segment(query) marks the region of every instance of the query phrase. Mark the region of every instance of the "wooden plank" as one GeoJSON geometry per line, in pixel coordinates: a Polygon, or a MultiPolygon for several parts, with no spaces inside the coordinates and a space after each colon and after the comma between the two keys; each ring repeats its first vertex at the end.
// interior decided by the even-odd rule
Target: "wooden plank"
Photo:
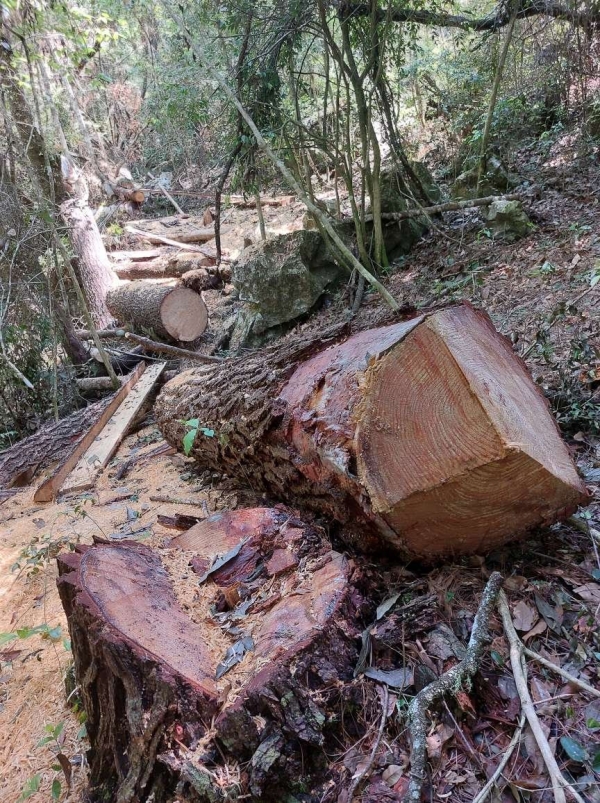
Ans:
{"type": "Polygon", "coordinates": [[[56,496],[63,483],[78,462],[81,456],[89,447],[96,437],[102,430],[113,414],[145,371],[146,364],[142,361],[132,372],[123,384],[116,392],[108,405],[94,424],[75,446],[73,450],[66,459],[53,474],[38,487],[34,495],[34,502],[45,502],[52,501],[56,496]]]}
{"type": "Polygon", "coordinates": [[[93,486],[100,470],[106,466],[118,447],[131,424],[140,410],[164,368],[166,363],[155,363],[146,369],[143,376],[137,383],[135,387],[117,409],[102,431],[98,435],[66,479],[61,489],[61,493],[71,493],[86,490],[93,486]]]}

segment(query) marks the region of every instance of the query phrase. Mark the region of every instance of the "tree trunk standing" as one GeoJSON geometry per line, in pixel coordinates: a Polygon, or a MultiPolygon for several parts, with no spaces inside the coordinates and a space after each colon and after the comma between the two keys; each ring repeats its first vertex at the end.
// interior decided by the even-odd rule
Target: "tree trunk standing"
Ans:
{"type": "Polygon", "coordinates": [[[349,586],[351,563],[335,552],[321,531],[303,524],[291,510],[253,509],[216,514],[175,539],[161,554],[135,542],[78,547],[78,552],[59,556],[59,593],[68,618],[76,676],[87,717],[91,792],[100,800],[165,803],[177,797],[191,801],[235,800],[239,794],[253,801],[282,801],[282,792],[303,782],[313,789],[329,770],[324,753],[326,738],[341,739],[344,718],[327,716],[334,706],[340,707],[340,683],[351,679],[357,656],[359,594],[349,586]],[[216,556],[238,551],[224,566],[206,575],[216,556]]]}
{"type": "Polygon", "coordinates": [[[185,421],[194,418],[201,422],[191,452],[200,467],[228,473],[281,499],[308,506],[344,524],[344,535],[363,550],[386,546],[405,554],[427,558],[489,550],[542,523],[551,522],[573,510],[587,495],[543,397],[507,341],[495,332],[487,316],[465,304],[389,326],[360,333],[322,352],[320,341],[286,343],[256,356],[246,355],[218,366],[185,372],[166,385],[154,406],[159,425],[167,441],[180,450],[187,430],[185,421]]]}
{"type": "Polygon", "coordinates": [[[197,339],[205,331],[208,320],[207,308],[199,294],[186,287],[158,285],[148,282],[136,281],[113,288],[108,294],[106,301],[110,312],[122,323],[129,323],[135,328],[154,331],[159,337],[168,338],[183,342],[190,342],[197,339]]]}

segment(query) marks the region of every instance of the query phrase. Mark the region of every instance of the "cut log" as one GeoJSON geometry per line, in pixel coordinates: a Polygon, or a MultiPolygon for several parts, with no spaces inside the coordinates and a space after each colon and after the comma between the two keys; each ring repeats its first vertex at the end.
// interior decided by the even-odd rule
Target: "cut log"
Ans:
{"type": "Polygon", "coordinates": [[[41,483],[34,495],[34,502],[45,502],[52,501],[56,496],[66,478],[75,466],[81,457],[105,425],[143,373],[145,369],[145,363],[141,362],[124,381],[122,385],[109,400],[99,416],[73,447],[66,458],[48,479],[41,483]]]}
{"type": "Polygon", "coordinates": [[[106,466],[142,408],[164,368],[166,363],[156,363],[146,368],[142,376],[116,410],[101,432],[97,435],[64,482],[60,492],[66,494],[79,492],[93,487],[99,472],[106,466]]]}
{"type": "Polygon", "coordinates": [[[239,511],[212,522],[209,536],[187,541],[159,554],[133,542],[79,548],[79,552],[59,556],[59,593],[68,618],[76,677],[87,717],[91,793],[95,799],[131,803],[146,800],[162,803],[173,800],[216,801],[243,798],[255,801],[282,801],[282,794],[302,778],[314,788],[328,770],[324,749],[326,737],[338,739],[344,728],[343,717],[328,717],[328,711],[340,709],[340,682],[351,679],[357,656],[357,605],[363,603],[348,583],[350,563],[332,550],[322,531],[309,527],[287,511],[239,511]],[[205,564],[216,554],[231,552],[232,543],[240,552],[201,582],[187,569],[190,558],[205,564]]]}
{"type": "Polygon", "coordinates": [[[165,386],[154,408],[165,439],[180,450],[187,429],[183,422],[196,417],[215,437],[197,435],[191,453],[201,468],[224,472],[269,491],[273,496],[315,509],[344,524],[343,533],[362,549],[390,547],[405,555],[429,558],[490,550],[536,527],[564,518],[588,497],[541,393],[506,339],[495,332],[488,316],[464,304],[377,329],[363,331],[323,351],[321,341],[293,341],[255,355],[245,354],[221,366],[197,368],[181,374],[165,386]]]}
{"type": "Polygon", "coordinates": [[[182,218],[177,216],[164,218],[144,220],[137,223],[136,230],[141,232],[150,239],[152,235],[156,235],[174,239],[181,243],[205,242],[214,238],[214,231],[212,227],[204,226],[202,217],[190,217],[182,218]]]}
{"type": "Polygon", "coordinates": [[[22,440],[0,453],[0,488],[6,489],[26,486],[32,481],[38,471],[44,469],[53,462],[62,458],[73,450],[81,438],[99,418],[112,399],[109,397],[83,408],[56,422],[52,421],[44,425],[34,434],[22,440]]]}
{"type": "Polygon", "coordinates": [[[169,337],[182,342],[190,342],[200,337],[206,329],[208,318],[207,309],[200,295],[187,288],[160,285],[139,281],[123,285],[110,291],[106,299],[108,308],[120,322],[129,324],[134,328],[154,331],[158,337],[169,337]]]}
{"type": "Polygon", "coordinates": [[[198,268],[186,272],[182,275],[181,280],[182,285],[192,290],[197,293],[207,290],[220,288],[224,285],[219,275],[215,273],[210,273],[204,268],[198,268]]]}
{"type": "Polygon", "coordinates": [[[75,380],[78,390],[83,393],[90,392],[94,392],[106,390],[110,390],[112,387],[112,381],[109,377],[103,376],[101,377],[89,377],[79,378],[75,380]]]}
{"type": "Polygon", "coordinates": [[[187,242],[183,240],[175,240],[169,237],[162,235],[140,230],[130,226],[126,226],[126,230],[128,233],[151,242],[159,243],[178,248],[188,250],[192,250],[195,252],[205,254],[205,251],[202,247],[193,245],[191,242],[187,242]]]}
{"type": "Polygon", "coordinates": [[[163,257],[145,262],[135,261],[137,262],[124,263],[115,266],[115,272],[120,279],[131,280],[162,278],[179,278],[188,271],[215,265],[217,260],[212,256],[192,252],[184,252],[172,257],[163,257]]]}

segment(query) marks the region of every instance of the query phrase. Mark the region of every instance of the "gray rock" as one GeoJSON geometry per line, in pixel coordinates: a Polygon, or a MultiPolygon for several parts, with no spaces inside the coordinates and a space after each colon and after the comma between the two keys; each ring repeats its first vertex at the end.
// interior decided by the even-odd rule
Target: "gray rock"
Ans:
{"type": "Polygon", "coordinates": [[[495,237],[511,241],[519,239],[530,233],[532,225],[522,207],[520,202],[516,200],[504,200],[498,199],[488,206],[484,214],[487,226],[495,237]]]}
{"type": "Polygon", "coordinates": [[[460,174],[452,186],[452,198],[463,200],[505,193],[517,186],[521,182],[516,174],[510,172],[497,156],[490,156],[487,161],[487,169],[478,188],[477,184],[478,174],[478,167],[477,163],[469,169],[460,174]]]}
{"type": "Polygon", "coordinates": [[[246,248],[232,268],[232,280],[244,305],[238,317],[231,341],[230,348],[235,349],[254,341],[268,330],[289,322],[305,314],[314,306],[325,290],[344,273],[333,261],[318,231],[302,230],[279,236],[246,248]]]}

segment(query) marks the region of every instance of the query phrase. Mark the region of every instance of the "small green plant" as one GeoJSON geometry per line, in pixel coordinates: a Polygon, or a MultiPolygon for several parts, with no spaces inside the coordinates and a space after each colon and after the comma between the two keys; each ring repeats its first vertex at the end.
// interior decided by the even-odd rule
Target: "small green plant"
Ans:
{"type": "Polygon", "coordinates": [[[43,639],[48,639],[54,643],[59,642],[62,638],[62,628],[60,625],[51,628],[48,624],[44,623],[33,627],[25,627],[9,632],[0,633],[0,647],[8,643],[17,639],[26,639],[34,635],[38,635],[43,639]]]}
{"type": "Polygon", "coordinates": [[[199,419],[192,419],[181,422],[189,429],[184,436],[182,442],[184,453],[189,456],[193,447],[196,437],[199,432],[206,436],[211,438],[215,436],[215,431],[206,427],[200,426],[199,419]]]}
{"type": "Polygon", "coordinates": [[[34,536],[30,542],[19,554],[18,558],[12,566],[11,571],[21,571],[26,569],[28,576],[36,575],[47,564],[61,552],[64,547],[68,547],[72,552],[75,547],[75,543],[70,535],[64,535],[54,539],[50,533],[42,536],[34,536]]]}

